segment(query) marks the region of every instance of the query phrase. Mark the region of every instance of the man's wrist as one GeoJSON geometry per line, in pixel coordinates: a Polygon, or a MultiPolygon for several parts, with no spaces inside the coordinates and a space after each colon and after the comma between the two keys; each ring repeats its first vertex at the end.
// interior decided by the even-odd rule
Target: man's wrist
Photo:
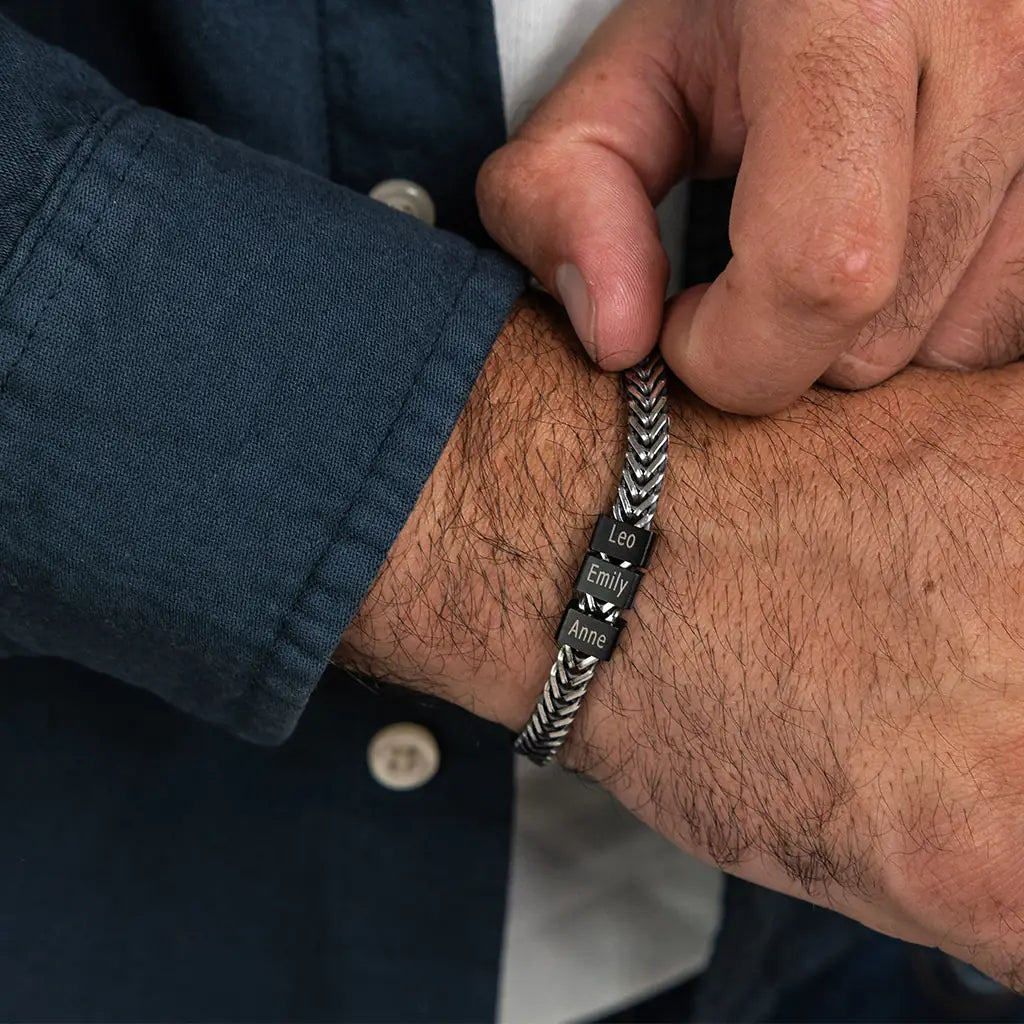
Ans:
{"type": "Polygon", "coordinates": [[[555,652],[553,636],[597,515],[611,506],[620,469],[626,415],[618,377],[599,374],[586,362],[562,314],[544,298],[526,298],[516,306],[494,348],[430,480],[336,654],[337,663],[439,695],[512,729],[520,729],[532,710],[555,652]]]}

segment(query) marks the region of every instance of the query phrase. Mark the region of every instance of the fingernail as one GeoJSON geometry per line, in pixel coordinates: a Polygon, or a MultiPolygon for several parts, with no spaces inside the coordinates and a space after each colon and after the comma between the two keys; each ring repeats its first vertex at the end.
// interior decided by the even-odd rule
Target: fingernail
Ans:
{"type": "Polygon", "coordinates": [[[596,347],[594,341],[595,308],[586,283],[580,271],[574,264],[564,263],[558,267],[555,276],[555,285],[560,299],[568,314],[574,329],[589,357],[596,362],[596,347]]]}

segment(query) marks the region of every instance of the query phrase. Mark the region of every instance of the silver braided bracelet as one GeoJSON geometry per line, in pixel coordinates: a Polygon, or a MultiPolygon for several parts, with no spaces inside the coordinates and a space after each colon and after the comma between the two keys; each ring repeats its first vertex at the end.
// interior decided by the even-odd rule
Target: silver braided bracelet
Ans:
{"type": "Polygon", "coordinates": [[[629,410],[627,444],[623,471],[612,515],[599,517],[587,554],[574,585],[574,594],[560,623],[556,637],[559,649],[534,713],[515,741],[514,749],[541,766],[552,760],[564,743],[599,662],[610,659],[623,628],[622,611],[630,607],[651,554],[655,534],[650,529],[663,484],[667,463],[669,424],[665,391],[665,368],[659,355],[655,354],[623,375],[629,410]]]}

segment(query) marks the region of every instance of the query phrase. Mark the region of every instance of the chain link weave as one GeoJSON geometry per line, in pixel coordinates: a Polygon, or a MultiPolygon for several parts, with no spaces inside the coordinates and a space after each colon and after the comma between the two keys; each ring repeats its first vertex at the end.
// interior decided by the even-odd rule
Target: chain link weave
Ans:
{"type": "MultiPolygon", "coordinates": [[[[624,384],[629,410],[626,452],[623,470],[612,515],[616,520],[645,529],[650,529],[663,485],[667,463],[669,426],[664,363],[656,353],[624,374],[624,384]]],[[[538,703],[529,721],[515,741],[515,750],[539,765],[546,764],[554,758],[564,743],[599,662],[597,658],[580,654],[565,644],[559,649],[538,703]]],[[[576,595],[569,606],[614,625],[619,623],[621,611],[613,605],[600,603],[590,595],[576,595]]]]}

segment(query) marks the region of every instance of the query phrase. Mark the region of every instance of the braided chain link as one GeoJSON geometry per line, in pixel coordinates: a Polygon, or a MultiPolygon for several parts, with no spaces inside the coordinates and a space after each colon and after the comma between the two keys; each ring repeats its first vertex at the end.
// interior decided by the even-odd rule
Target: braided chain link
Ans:
{"type": "MultiPolygon", "coordinates": [[[[650,529],[663,485],[667,464],[669,424],[667,406],[665,366],[656,352],[623,375],[629,411],[626,452],[623,470],[612,515],[616,520],[644,529],[650,529]]],[[[564,743],[599,662],[597,658],[579,654],[564,644],[559,649],[537,706],[530,720],[515,741],[515,750],[541,766],[552,760],[564,743]]],[[[570,606],[613,625],[618,624],[622,612],[614,605],[600,603],[590,595],[576,595],[570,606]]]]}

